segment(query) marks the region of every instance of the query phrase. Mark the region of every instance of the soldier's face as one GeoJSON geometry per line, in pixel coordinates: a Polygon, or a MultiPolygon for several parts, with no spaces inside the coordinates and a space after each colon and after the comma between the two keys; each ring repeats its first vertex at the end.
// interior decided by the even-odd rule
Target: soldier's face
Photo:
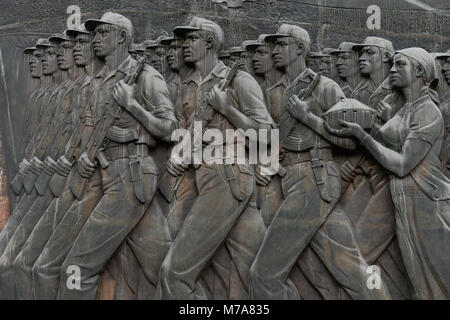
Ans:
{"type": "Polygon", "coordinates": [[[61,70],[67,70],[73,67],[74,65],[73,45],[73,41],[62,41],[59,45],[57,56],[58,65],[61,70]]]}
{"type": "Polygon", "coordinates": [[[32,55],[30,62],[30,68],[31,76],[35,78],[40,78],[42,75],[42,59],[43,51],[40,49],[35,49],[32,55]]]}
{"type": "Polygon", "coordinates": [[[352,52],[343,52],[338,54],[336,62],[336,68],[340,77],[345,79],[345,78],[349,77],[356,72],[357,72],[358,68],[358,60],[356,57],[356,53],[352,52]]]}
{"type": "Polygon", "coordinates": [[[112,55],[118,46],[118,36],[119,30],[111,25],[103,24],[99,24],[95,29],[95,34],[93,42],[94,50],[95,54],[99,57],[106,57],[112,55]]]}
{"type": "Polygon", "coordinates": [[[160,47],[156,48],[151,61],[152,66],[159,72],[161,73],[165,70],[166,58],[166,51],[164,47],[160,47]]]}
{"type": "Polygon", "coordinates": [[[230,56],[230,60],[231,64],[233,64],[237,61],[239,60],[239,55],[235,53],[231,53],[230,56]]]}
{"type": "Polygon", "coordinates": [[[79,66],[85,66],[90,64],[93,59],[93,47],[92,40],[91,36],[90,36],[86,34],[78,34],[75,39],[75,44],[73,50],[73,54],[75,61],[75,63],[79,66]]]}
{"type": "Polygon", "coordinates": [[[152,48],[146,48],[144,52],[144,56],[146,60],[146,62],[150,64],[151,66],[152,62],[152,61],[154,53],[154,49],[152,48]]]}
{"type": "Polygon", "coordinates": [[[310,57],[309,60],[309,68],[316,72],[319,72],[320,60],[320,58],[318,57],[310,57]]]}
{"type": "Polygon", "coordinates": [[[45,53],[42,58],[42,66],[44,75],[50,75],[54,73],[59,70],[57,59],[57,48],[55,47],[50,47],[45,49],[45,53]]]}
{"type": "Polygon", "coordinates": [[[329,76],[330,70],[330,65],[331,61],[330,57],[322,57],[320,60],[319,68],[319,72],[320,74],[325,76],[329,76]]]}
{"type": "Polygon", "coordinates": [[[242,71],[248,72],[245,61],[245,55],[241,55],[243,54],[240,52],[235,52],[231,54],[231,57],[233,61],[233,63],[237,61],[238,63],[238,69],[242,71]]]}
{"type": "Polygon", "coordinates": [[[240,69],[244,71],[249,73],[253,73],[252,59],[253,53],[250,51],[240,52],[240,58],[241,64],[240,69]]]}
{"type": "Polygon", "coordinates": [[[271,70],[273,69],[273,61],[271,52],[271,48],[268,46],[258,46],[255,51],[255,53],[253,57],[253,66],[255,74],[262,76],[266,74],[271,70]]]}
{"type": "Polygon", "coordinates": [[[359,60],[359,66],[361,74],[365,75],[369,75],[381,69],[383,63],[381,50],[377,47],[371,46],[367,46],[362,49],[361,56],[359,60]]]}
{"type": "Polygon", "coordinates": [[[298,57],[297,53],[298,45],[291,37],[281,37],[276,40],[275,45],[273,52],[273,60],[277,68],[284,68],[294,62],[298,57]]]}
{"type": "Polygon", "coordinates": [[[414,81],[415,75],[415,66],[410,59],[400,54],[396,54],[394,57],[394,61],[393,66],[390,71],[390,77],[392,85],[398,88],[403,88],[407,87],[414,81]]]}
{"type": "Polygon", "coordinates": [[[175,40],[171,42],[169,50],[167,56],[168,64],[172,70],[177,71],[179,71],[180,66],[184,65],[184,57],[182,45],[182,40],[175,40]]]}
{"type": "Polygon", "coordinates": [[[450,85],[450,57],[446,57],[443,62],[443,65],[442,70],[445,78],[448,84],[450,85]]]}
{"type": "Polygon", "coordinates": [[[205,36],[200,33],[202,32],[195,31],[193,32],[189,32],[186,36],[186,40],[183,45],[184,58],[186,62],[194,63],[200,61],[204,59],[206,55],[206,43],[205,36]]]}

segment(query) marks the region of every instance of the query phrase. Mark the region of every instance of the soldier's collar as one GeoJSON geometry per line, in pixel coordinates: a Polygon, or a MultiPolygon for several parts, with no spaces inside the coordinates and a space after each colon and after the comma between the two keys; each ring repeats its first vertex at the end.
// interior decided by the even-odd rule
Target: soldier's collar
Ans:
{"type": "Polygon", "coordinates": [[[366,77],[362,78],[358,84],[355,89],[355,91],[359,90],[363,88],[370,87],[370,88],[373,92],[376,88],[374,88],[374,85],[371,79],[369,78],[364,78],[366,77]]]}
{"type": "Polygon", "coordinates": [[[125,75],[129,73],[134,60],[131,56],[132,55],[128,55],[126,59],[115,69],[113,70],[106,76],[105,81],[114,76],[118,73],[116,72],[120,72],[125,75]]]}
{"type": "Polygon", "coordinates": [[[221,60],[213,69],[202,81],[200,85],[207,82],[207,81],[211,80],[213,76],[224,79],[226,77],[228,69],[229,69],[221,60]]]}
{"type": "Polygon", "coordinates": [[[283,87],[287,88],[289,84],[287,79],[286,75],[283,75],[278,82],[273,85],[269,90],[276,87],[281,86],[285,86],[283,87]]]}
{"type": "Polygon", "coordinates": [[[193,82],[198,86],[199,86],[201,82],[201,78],[200,74],[196,71],[193,71],[186,80],[183,81],[183,84],[188,84],[189,82],[193,82]]]}

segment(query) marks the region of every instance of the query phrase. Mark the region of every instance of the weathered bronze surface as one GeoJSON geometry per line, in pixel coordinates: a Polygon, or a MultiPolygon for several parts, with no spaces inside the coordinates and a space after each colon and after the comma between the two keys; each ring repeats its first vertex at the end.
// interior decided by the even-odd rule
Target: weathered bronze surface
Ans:
{"type": "Polygon", "coordinates": [[[4,1],[0,13],[0,100],[2,104],[0,146],[0,299],[319,299],[334,300],[363,299],[450,299],[450,16],[446,0],[423,3],[376,1],[382,12],[356,1],[201,0],[187,1],[78,1],[74,6],[67,0],[55,5],[51,0],[26,4],[4,1]],[[256,132],[256,136],[227,140],[229,132],[256,132]],[[263,148],[276,157],[275,165],[260,158],[263,148]]]}

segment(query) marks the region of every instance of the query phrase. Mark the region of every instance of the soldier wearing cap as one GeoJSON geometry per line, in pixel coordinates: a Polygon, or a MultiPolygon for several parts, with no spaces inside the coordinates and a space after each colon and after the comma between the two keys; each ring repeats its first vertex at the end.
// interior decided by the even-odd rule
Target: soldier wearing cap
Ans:
{"type": "Polygon", "coordinates": [[[281,73],[277,70],[274,64],[272,56],[273,44],[272,42],[266,41],[267,34],[261,34],[257,40],[247,42],[246,49],[254,52],[252,60],[253,73],[258,81],[265,95],[266,99],[266,103],[270,111],[270,107],[268,97],[268,89],[278,82],[281,77],[281,73]]]}
{"type": "Polygon", "coordinates": [[[46,175],[54,174],[56,162],[52,159],[57,159],[57,153],[62,143],[61,138],[62,132],[60,132],[67,118],[70,120],[70,91],[73,81],[76,76],[75,65],[73,57],[73,45],[72,40],[65,33],[60,35],[54,35],[48,39],[58,45],[57,58],[57,63],[60,69],[62,82],[53,92],[48,101],[45,111],[45,117],[42,124],[43,128],[46,128],[38,138],[39,140],[34,152],[34,160],[41,163],[40,170],[37,175],[38,176],[35,183],[37,194],[19,225],[0,258],[0,269],[2,270],[0,281],[4,295],[11,298],[15,296],[13,282],[12,284],[13,263],[17,255],[39,219],[52,200],[52,195],[48,188],[40,188],[39,180],[46,175]]]}
{"type": "MultiPolygon", "coordinates": [[[[192,72],[192,66],[186,63],[184,59],[183,50],[183,44],[185,40],[181,35],[171,37],[165,37],[159,42],[167,48],[167,60],[168,66],[172,71],[168,79],[166,80],[172,100],[175,104],[176,115],[178,120],[180,120],[179,116],[180,108],[181,108],[179,99],[181,98],[181,94],[182,82],[184,82],[192,72]]],[[[185,125],[182,127],[186,127],[185,125]]]]}
{"type": "Polygon", "coordinates": [[[24,53],[29,56],[29,65],[30,69],[31,81],[28,91],[30,92],[27,101],[27,106],[26,110],[28,115],[25,124],[23,135],[23,145],[26,146],[29,142],[34,131],[37,126],[38,112],[37,108],[34,108],[35,99],[41,87],[42,67],[42,49],[38,49],[35,47],[29,47],[24,50],[24,53]]]}
{"type": "MultiPolygon", "coordinates": [[[[60,148],[59,153],[65,153],[57,161],[55,175],[68,176],[71,170],[77,170],[71,166],[73,160],[64,150],[80,143],[82,137],[90,134],[89,130],[93,125],[92,120],[86,112],[89,108],[87,107],[90,94],[89,85],[95,71],[98,67],[98,61],[95,60],[92,41],[92,34],[81,25],[78,29],[70,29],[66,31],[67,35],[74,39],[73,55],[75,62],[79,69],[78,77],[72,85],[69,99],[69,92],[66,96],[66,103],[70,103],[70,113],[65,121],[65,126],[59,136],[61,142],[66,148],[60,148]]],[[[63,217],[69,215],[71,219],[75,219],[81,212],[92,211],[92,201],[85,201],[83,205],[72,205],[75,199],[67,183],[59,187],[65,190],[55,190],[50,183],[49,187],[52,192],[50,196],[53,200],[37,223],[14,262],[14,278],[16,293],[19,299],[33,299],[32,282],[32,269],[47,243],[47,248],[55,244],[55,240],[46,243],[55,231],[63,217]],[[86,204],[91,205],[90,209],[86,209],[86,204]]],[[[75,223],[63,224],[66,228],[63,240],[59,239],[56,242],[59,246],[72,246],[74,239],[69,238],[75,223]]],[[[94,194],[101,194],[100,185],[100,176],[96,175],[97,183],[89,183],[96,185],[98,190],[94,194]]],[[[53,248],[52,254],[61,254],[62,249],[53,248]]]]}
{"type": "Polygon", "coordinates": [[[331,62],[331,55],[321,51],[316,51],[318,52],[311,52],[309,56],[309,63],[312,63],[311,64],[310,68],[314,71],[324,76],[331,78],[331,70],[330,66],[331,62]]]}
{"type": "Polygon", "coordinates": [[[34,187],[34,184],[26,185],[25,180],[32,171],[39,173],[39,164],[35,161],[29,162],[33,158],[35,147],[39,141],[38,138],[46,128],[43,125],[43,120],[42,116],[48,104],[49,98],[57,86],[56,79],[56,74],[59,70],[57,62],[57,49],[55,44],[46,39],[41,38],[37,41],[36,46],[37,50],[43,53],[42,58],[42,69],[43,75],[41,79],[42,84],[40,89],[35,98],[33,108],[37,110],[36,127],[25,151],[24,158],[19,165],[19,170],[18,177],[20,177],[18,184],[24,187],[16,188],[21,194],[13,211],[7,223],[2,230],[0,234],[0,252],[4,252],[6,247],[14,233],[27,211],[33,203],[37,195],[37,191],[34,187]]]}
{"type": "Polygon", "coordinates": [[[220,61],[222,61],[226,66],[231,67],[230,54],[229,50],[221,50],[218,56],[220,61]]]}
{"type": "Polygon", "coordinates": [[[142,49],[143,47],[144,51],[143,55],[145,59],[147,64],[150,65],[153,58],[154,50],[157,47],[156,40],[145,40],[142,44],[142,49]]]}
{"type": "Polygon", "coordinates": [[[252,62],[253,52],[248,50],[247,49],[247,45],[252,41],[246,40],[239,46],[235,46],[230,48],[229,52],[230,54],[230,58],[232,62],[239,61],[239,69],[243,71],[247,72],[253,76],[254,75],[253,71],[252,62]]]}
{"type": "Polygon", "coordinates": [[[443,165],[443,170],[446,175],[450,177],[450,134],[449,136],[450,128],[450,49],[446,53],[442,53],[434,54],[436,61],[437,66],[439,73],[439,82],[437,91],[441,102],[439,106],[440,109],[444,118],[445,134],[443,141],[440,157],[443,165]]]}
{"type": "Polygon", "coordinates": [[[350,98],[353,94],[355,89],[359,82],[361,78],[359,70],[359,55],[358,51],[353,50],[353,46],[357,44],[350,42],[342,42],[339,46],[337,50],[331,51],[330,54],[335,57],[336,60],[335,65],[339,76],[342,82],[341,88],[346,96],[350,98]]]}
{"type": "MultiPolygon", "coordinates": [[[[95,30],[94,49],[97,56],[105,61],[105,65],[95,76],[100,85],[95,88],[92,107],[101,118],[88,142],[85,150],[78,159],[77,170],[83,178],[89,179],[97,170],[96,159],[90,159],[86,151],[100,143],[103,147],[103,155],[96,155],[102,163],[101,172],[103,195],[82,227],[76,226],[80,230],[73,245],[62,264],[46,268],[45,261],[38,260],[33,271],[33,280],[40,276],[40,290],[45,293],[48,285],[54,286],[55,281],[60,284],[58,289],[51,291],[59,293],[59,299],[95,299],[99,282],[99,275],[106,263],[144,214],[154,196],[156,190],[158,170],[151,156],[151,149],[155,147],[158,139],[165,139],[174,128],[175,119],[167,88],[163,79],[153,68],[145,65],[136,80],[137,84],[132,86],[125,84],[124,79],[137,69],[137,62],[129,56],[128,50],[133,38],[133,25],[128,19],[121,15],[109,12],[104,14],[100,20],[89,20],[85,23],[87,30],[95,30]],[[72,291],[66,285],[68,267],[74,265],[80,266],[81,276],[81,290],[72,291]],[[107,125],[114,115],[116,116],[111,127],[107,125]],[[120,115],[113,108],[124,108],[120,115]]],[[[71,187],[78,199],[84,199],[85,192],[78,190],[73,179],[71,187]]]]}
{"type": "MultiPolygon", "coordinates": [[[[37,95],[34,103],[36,111],[38,114],[38,119],[36,119],[36,128],[26,148],[24,158],[19,166],[21,172],[25,172],[23,180],[23,185],[27,195],[23,195],[19,200],[20,205],[16,209],[24,215],[36,198],[37,194],[34,191],[34,183],[41,172],[44,164],[40,159],[42,159],[54,135],[54,128],[49,128],[51,122],[54,117],[56,105],[55,99],[61,96],[67,83],[66,80],[61,84],[61,70],[58,66],[58,43],[51,39],[39,39],[36,45],[37,49],[44,50],[45,54],[42,58],[43,74],[43,88],[37,95]]],[[[22,215],[16,215],[21,219],[22,215]]]]}
{"type": "MultiPolygon", "coordinates": [[[[273,42],[266,41],[267,34],[261,34],[258,39],[247,43],[246,48],[254,52],[252,61],[255,78],[259,83],[263,92],[269,113],[272,112],[270,104],[269,93],[269,89],[279,81],[281,77],[280,71],[276,68],[273,60],[272,53],[274,46],[273,42]]],[[[273,178],[270,185],[265,188],[266,184],[267,184],[257,170],[256,175],[258,198],[258,206],[261,210],[263,219],[267,227],[270,223],[270,212],[276,212],[280,203],[277,201],[273,201],[272,197],[266,195],[273,194],[272,188],[280,187],[280,180],[278,176],[273,178]]],[[[271,114],[272,118],[277,115],[271,114]]]]}
{"type": "Polygon", "coordinates": [[[356,44],[351,48],[360,52],[359,67],[362,78],[360,82],[355,89],[352,98],[356,99],[366,104],[375,108],[382,99],[387,95],[391,93],[391,89],[389,87],[389,82],[384,80],[388,78],[390,69],[392,65],[392,56],[394,52],[393,46],[391,41],[377,37],[367,37],[362,44],[356,44]]]}
{"type": "MultiPolygon", "coordinates": [[[[35,47],[29,47],[24,50],[25,57],[26,55],[30,69],[30,79],[27,90],[29,93],[27,97],[26,108],[25,110],[27,115],[23,132],[22,144],[25,148],[27,146],[38,124],[39,114],[39,109],[35,105],[37,95],[41,92],[44,87],[44,81],[40,79],[43,78],[42,67],[42,57],[43,53],[41,47],[39,50],[35,47]]],[[[19,169],[11,183],[13,191],[17,196],[16,201],[18,201],[23,191],[23,179],[27,169],[24,161],[19,165],[19,169]]]]}
{"type": "MultiPolygon", "coordinates": [[[[375,264],[381,266],[392,280],[386,284],[393,299],[406,299],[410,297],[407,277],[402,264],[401,255],[395,237],[394,207],[390,191],[388,173],[375,161],[373,157],[363,150],[359,148],[346,157],[345,161],[341,167],[342,194],[338,204],[349,218],[354,226],[354,236],[359,245],[363,258],[371,265],[375,264]]],[[[355,89],[353,97],[360,98],[362,102],[375,109],[379,113],[380,122],[389,120],[395,113],[398,108],[403,105],[404,99],[398,92],[393,92],[390,84],[389,71],[393,49],[390,41],[381,38],[369,37],[360,45],[353,45],[353,49],[362,51],[360,59],[360,70],[363,77],[355,89]]]]}
{"type": "Polygon", "coordinates": [[[283,198],[280,207],[273,217],[261,246],[250,270],[250,296],[254,299],[277,299],[300,298],[297,289],[288,277],[294,265],[310,243],[316,254],[334,277],[353,298],[388,298],[384,286],[377,292],[371,292],[366,285],[366,270],[368,266],[362,258],[357,244],[354,240],[350,221],[341,211],[333,210],[340,195],[340,184],[337,167],[333,162],[330,142],[343,146],[343,142],[326,133],[321,115],[344,97],[343,92],[335,82],[308,69],[305,61],[310,49],[310,38],[306,30],[296,26],[284,24],[278,30],[276,34],[269,36],[276,42],[273,52],[275,64],[286,71],[282,80],[271,89],[271,108],[276,111],[275,116],[280,128],[280,144],[283,149],[283,155],[280,163],[286,171],[282,178],[281,184],[283,198]],[[302,95],[303,102],[296,94],[302,95]],[[311,94],[304,96],[304,92],[311,94]]]}
{"type": "MultiPolygon", "coordinates": [[[[184,299],[205,298],[205,290],[198,281],[203,271],[223,243],[227,246],[243,286],[247,289],[248,270],[261,241],[265,230],[263,222],[256,208],[254,197],[255,180],[252,166],[248,164],[218,164],[224,160],[220,159],[214,164],[201,163],[194,172],[196,196],[191,206],[185,213],[185,219],[170,247],[161,268],[158,286],[158,298],[184,299]]],[[[186,61],[194,64],[200,80],[196,94],[195,119],[202,119],[205,108],[214,108],[215,112],[206,122],[206,128],[219,130],[223,133],[228,129],[240,128],[245,130],[250,129],[269,128],[272,122],[266,108],[261,90],[255,80],[247,73],[238,71],[230,87],[222,92],[218,86],[225,78],[230,69],[218,60],[218,54],[224,42],[223,30],[215,23],[205,19],[193,17],[188,26],[174,28],[174,33],[186,33],[186,41],[184,45],[184,56],[186,61]],[[228,95],[233,92],[233,99],[228,95]]],[[[169,172],[176,176],[182,175],[190,166],[186,163],[181,163],[171,158],[168,165],[169,172]]],[[[234,158],[229,162],[236,162],[234,158]]]]}
{"type": "Polygon", "coordinates": [[[167,57],[167,53],[168,49],[167,42],[163,41],[170,38],[166,32],[165,32],[157,38],[154,43],[149,46],[153,51],[152,57],[150,61],[153,68],[159,72],[166,80],[170,77],[172,72],[168,65],[167,57]]]}
{"type": "Polygon", "coordinates": [[[135,59],[136,59],[140,56],[141,50],[141,45],[137,43],[132,43],[129,50],[130,55],[135,59]]]}

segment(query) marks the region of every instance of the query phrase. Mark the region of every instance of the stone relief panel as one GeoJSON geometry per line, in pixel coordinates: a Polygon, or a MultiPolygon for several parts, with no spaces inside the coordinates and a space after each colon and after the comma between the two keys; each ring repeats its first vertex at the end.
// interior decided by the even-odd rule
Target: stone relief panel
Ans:
{"type": "Polygon", "coordinates": [[[276,0],[78,1],[3,2],[0,6],[0,124],[0,299],[132,299],[165,300],[195,299],[250,300],[449,299],[450,197],[450,50],[450,14],[447,1],[406,1],[276,0]]]}

